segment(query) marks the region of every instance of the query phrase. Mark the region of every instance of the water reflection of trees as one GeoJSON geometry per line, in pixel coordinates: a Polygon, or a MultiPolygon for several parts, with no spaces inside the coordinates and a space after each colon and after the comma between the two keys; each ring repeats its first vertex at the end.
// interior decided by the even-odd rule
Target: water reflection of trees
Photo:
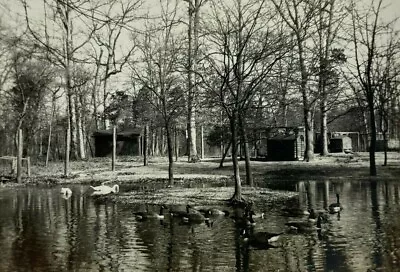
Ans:
{"type": "Polygon", "coordinates": [[[329,203],[334,201],[334,193],[340,193],[341,203],[345,208],[339,217],[331,215],[319,238],[321,245],[324,249],[322,256],[317,256],[315,262],[323,264],[325,271],[340,267],[341,271],[365,270],[370,269],[386,269],[390,270],[395,267],[398,256],[400,225],[398,218],[399,202],[399,185],[395,182],[366,181],[358,180],[347,181],[333,181],[299,183],[300,195],[299,205],[310,208],[325,209],[329,203]]]}
{"type": "MultiPolygon", "coordinates": [[[[33,270],[52,271],[59,270],[134,271],[146,269],[156,271],[190,270],[195,271],[223,270],[250,271],[294,271],[317,270],[364,271],[371,269],[392,271],[396,270],[400,256],[400,184],[389,181],[336,181],[328,180],[298,183],[299,196],[294,203],[300,207],[322,210],[335,200],[335,192],[340,193],[340,199],[344,209],[340,216],[330,215],[328,221],[320,232],[314,231],[307,234],[284,234],[278,244],[279,248],[267,250],[257,250],[244,243],[232,219],[224,218],[215,221],[211,227],[204,225],[186,225],[167,216],[162,225],[159,220],[139,222],[134,218],[130,210],[126,210],[113,203],[96,204],[91,198],[76,190],[70,199],[64,201],[54,189],[27,188],[13,190],[0,197],[0,249],[2,253],[0,264],[0,271],[23,271],[33,270]]],[[[255,203],[257,209],[265,208],[269,219],[258,221],[255,229],[273,231],[282,228],[288,219],[272,208],[255,203]]]]}
{"type": "Polygon", "coordinates": [[[136,230],[138,236],[146,247],[148,255],[150,268],[156,271],[175,271],[176,269],[198,271],[209,270],[216,267],[233,267],[234,259],[233,248],[231,244],[232,238],[229,234],[233,231],[228,221],[221,221],[210,227],[205,224],[183,224],[180,219],[174,218],[167,216],[162,225],[159,224],[158,220],[149,220],[142,222],[138,222],[136,230]]]}
{"type": "Polygon", "coordinates": [[[36,269],[46,271],[66,270],[70,271],[90,269],[102,269],[108,271],[118,271],[120,250],[123,246],[124,240],[120,234],[123,229],[118,219],[117,209],[114,204],[97,206],[93,208],[93,200],[74,190],[74,195],[68,200],[62,199],[57,191],[46,188],[41,189],[33,187],[28,189],[16,190],[7,197],[6,201],[2,201],[0,212],[2,217],[0,230],[7,230],[7,235],[4,235],[0,248],[8,264],[2,262],[1,271],[29,271],[36,269]],[[9,258],[6,257],[9,252],[11,254],[9,258]],[[7,225],[9,221],[14,223],[7,225]]]}

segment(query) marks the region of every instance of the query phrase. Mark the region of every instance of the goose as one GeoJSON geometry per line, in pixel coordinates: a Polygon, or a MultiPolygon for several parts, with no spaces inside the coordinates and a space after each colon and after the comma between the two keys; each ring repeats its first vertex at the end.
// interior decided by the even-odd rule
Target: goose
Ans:
{"type": "Polygon", "coordinates": [[[225,210],[221,210],[216,208],[212,208],[204,211],[206,216],[227,216],[229,215],[229,211],[225,210]]]}
{"type": "Polygon", "coordinates": [[[258,213],[253,212],[255,211],[251,211],[251,218],[256,219],[258,218],[263,219],[265,218],[265,214],[264,212],[258,213]]]}
{"type": "Polygon", "coordinates": [[[70,188],[66,188],[62,187],[60,191],[60,193],[66,196],[68,196],[72,195],[72,190],[70,188]]]}
{"type": "Polygon", "coordinates": [[[319,215],[319,214],[317,215],[316,211],[314,209],[310,209],[309,212],[308,221],[311,222],[316,222],[319,215]]]}
{"type": "Polygon", "coordinates": [[[106,195],[112,193],[118,193],[119,191],[119,185],[115,185],[112,187],[105,185],[101,184],[103,185],[97,186],[89,186],[95,191],[91,194],[94,195],[106,195]]]}
{"type": "Polygon", "coordinates": [[[255,223],[254,218],[256,216],[255,212],[252,210],[248,212],[248,220],[247,224],[252,226],[256,225],[256,221],[255,223]]]}
{"type": "Polygon", "coordinates": [[[164,213],[163,213],[165,208],[167,208],[163,205],[161,205],[160,208],[159,213],[153,212],[147,210],[146,212],[136,212],[134,213],[136,217],[140,220],[143,220],[151,218],[163,220],[161,219],[164,219],[164,213]]]}
{"type": "Polygon", "coordinates": [[[277,233],[259,232],[258,232],[251,234],[245,229],[243,229],[242,233],[243,237],[244,235],[243,242],[247,243],[250,246],[256,249],[265,249],[276,248],[278,247],[272,244],[271,243],[278,240],[278,239],[281,234],[277,233]]]}
{"type": "Polygon", "coordinates": [[[311,231],[317,229],[321,229],[322,218],[323,217],[319,216],[317,218],[316,225],[315,222],[307,220],[308,221],[293,221],[285,223],[286,226],[290,227],[291,230],[294,230],[298,232],[304,232],[311,231]]]}
{"type": "Polygon", "coordinates": [[[255,214],[254,211],[250,211],[247,210],[246,209],[244,214],[240,216],[232,217],[238,227],[245,228],[249,226],[253,226],[257,224],[256,223],[254,220],[253,215],[255,214]]]}
{"type": "Polygon", "coordinates": [[[310,215],[310,211],[309,210],[305,210],[297,207],[289,208],[291,207],[285,207],[287,208],[283,208],[282,211],[285,215],[292,217],[297,217],[306,215],[310,215]]]}
{"type": "Polygon", "coordinates": [[[171,216],[174,217],[182,218],[183,216],[187,214],[187,207],[185,207],[185,210],[175,209],[170,209],[169,211],[171,216]]]}
{"type": "Polygon", "coordinates": [[[209,220],[209,218],[207,218],[202,214],[198,211],[194,209],[189,205],[187,205],[186,208],[186,213],[181,215],[182,217],[183,222],[188,223],[196,223],[198,224],[209,220]]]}
{"type": "Polygon", "coordinates": [[[328,208],[330,213],[337,213],[341,211],[342,209],[342,207],[339,200],[339,195],[337,192],[336,197],[337,200],[336,203],[334,203],[330,204],[328,208]]]}
{"type": "Polygon", "coordinates": [[[263,231],[251,233],[246,229],[243,229],[241,234],[244,236],[244,240],[247,241],[249,241],[251,243],[256,243],[263,244],[275,242],[279,239],[279,237],[285,232],[275,233],[263,231]]]}

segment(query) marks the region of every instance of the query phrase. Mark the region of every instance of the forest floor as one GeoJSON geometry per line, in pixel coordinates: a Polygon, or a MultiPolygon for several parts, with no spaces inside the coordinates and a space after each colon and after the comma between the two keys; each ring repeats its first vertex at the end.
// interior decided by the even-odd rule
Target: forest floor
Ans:
{"type": "MultiPolygon", "coordinates": [[[[98,185],[102,183],[110,185],[116,184],[128,186],[130,184],[142,184],[141,191],[130,190],[121,192],[118,197],[111,197],[115,200],[128,203],[142,202],[155,203],[184,203],[192,202],[198,204],[213,203],[220,203],[233,195],[233,174],[231,160],[228,158],[223,167],[219,168],[220,158],[207,158],[197,163],[188,163],[185,157],[181,157],[174,165],[174,175],[175,183],[173,187],[168,186],[168,163],[166,158],[156,157],[150,158],[148,166],[143,166],[142,157],[118,157],[116,165],[116,171],[111,171],[111,158],[95,158],[85,161],[73,161],[70,165],[71,171],[68,177],[63,176],[63,162],[52,163],[47,167],[36,165],[32,166],[31,177],[26,179],[24,184],[62,184],[66,186],[70,184],[85,184],[98,185]],[[150,186],[156,184],[159,186],[150,186]]],[[[375,154],[378,176],[371,178],[369,174],[369,153],[342,154],[331,154],[325,157],[316,155],[314,160],[310,162],[298,161],[276,162],[256,160],[252,161],[252,168],[256,189],[244,186],[243,194],[246,199],[250,199],[264,197],[266,201],[292,197],[295,193],[263,189],[258,186],[267,182],[273,185],[278,185],[284,183],[294,183],[301,180],[315,180],[332,179],[344,181],[357,179],[366,180],[372,179],[393,180],[400,180],[400,152],[388,152],[388,166],[383,166],[383,153],[379,152],[375,154]]],[[[245,176],[244,161],[240,161],[240,172],[242,177],[242,183],[245,184],[245,176]]],[[[12,180],[7,183],[3,177],[2,186],[17,186],[12,180]]]]}

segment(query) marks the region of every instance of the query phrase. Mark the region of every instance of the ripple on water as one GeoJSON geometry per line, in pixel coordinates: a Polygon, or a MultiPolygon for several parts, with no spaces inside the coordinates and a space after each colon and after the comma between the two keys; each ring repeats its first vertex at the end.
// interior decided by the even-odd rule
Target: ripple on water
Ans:
{"type": "MultiPolygon", "coordinates": [[[[304,234],[284,234],[277,244],[278,248],[267,250],[258,250],[245,246],[231,217],[216,218],[211,227],[204,225],[186,225],[178,220],[167,217],[161,225],[159,220],[138,221],[127,207],[111,203],[96,204],[89,196],[79,193],[85,191],[83,187],[72,188],[74,193],[68,200],[62,199],[57,188],[30,187],[0,192],[0,250],[2,254],[0,261],[0,271],[22,271],[26,270],[49,271],[164,271],[168,270],[175,271],[279,271],[366,271],[370,269],[392,271],[396,271],[400,256],[400,185],[393,183],[378,183],[372,188],[368,182],[350,181],[346,183],[310,183],[311,193],[300,192],[298,198],[290,199],[290,206],[306,208],[311,205],[318,210],[335,200],[335,193],[340,192],[341,202],[345,208],[340,215],[329,215],[328,220],[319,233],[315,231],[304,234]]],[[[280,212],[282,207],[257,202],[253,204],[257,213],[265,212],[266,219],[258,218],[253,230],[277,232],[285,230],[285,223],[294,218],[288,218],[280,212]]],[[[296,186],[302,190],[308,186],[296,186]]]]}

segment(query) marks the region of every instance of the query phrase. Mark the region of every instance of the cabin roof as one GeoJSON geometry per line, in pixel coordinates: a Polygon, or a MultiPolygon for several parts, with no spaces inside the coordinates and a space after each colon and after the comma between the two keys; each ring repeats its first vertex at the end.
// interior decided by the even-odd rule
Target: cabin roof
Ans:
{"type": "Polygon", "coordinates": [[[296,135],[292,134],[288,135],[277,135],[273,137],[267,139],[270,140],[294,140],[296,139],[296,135]]]}
{"type": "MultiPolygon", "coordinates": [[[[131,129],[122,131],[117,131],[117,137],[128,137],[139,136],[142,134],[142,130],[139,128],[135,128],[131,129]]],[[[92,137],[112,137],[113,133],[113,130],[109,129],[111,130],[101,130],[95,131],[92,135],[92,137]]]]}

